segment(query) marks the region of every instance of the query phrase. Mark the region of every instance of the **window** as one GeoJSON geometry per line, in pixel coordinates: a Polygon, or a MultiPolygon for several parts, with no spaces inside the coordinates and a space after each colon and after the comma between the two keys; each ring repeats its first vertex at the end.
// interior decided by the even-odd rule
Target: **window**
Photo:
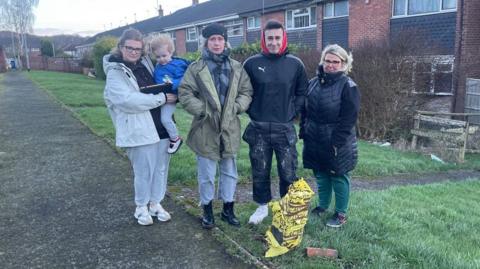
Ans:
{"type": "Polygon", "coordinates": [[[175,31],[172,31],[168,32],[168,33],[174,42],[176,39],[176,32],[175,31]]]}
{"type": "Polygon", "coordinates": [[[254,17],[248,17],[247,20],[247,29],[259,29],[260,27],[260,17],[256,16],[254,17]]]}
{"type": "Polygon", "coordinates": [[[238,20],[233,20],[225,22],[224,26],[227,28],[227,33],[229,37],[239,36],[243,36],[243,20],[241,19],[236,19],[238,20]]]}
{"type": "Polygon", "coordinates": [[[347,16],[349,15],[349,8],[348,1],[344,0],[345,1],[339,1],[326,3],[324,7],[324,18],[329,18],[347,16]]]}
{"type": "Polygon", "coordinates": [[[292,29],[305,28],[309,27],[316,26],[316,11],[315,7],[307,7],[309,8],[305,8],[293,10],[288,10],[286,13],[286,19],[287,29],[292,29]]]}
{"type": "Polygon", "coordinates": [[[393,16],[404,16],[434,13],[449,11],[456,11],[456,0],[394,0],[393,11],[393,16]]]}
{"type": "Polygon", "coordinates": [[[413,65],[412,84],[415,93],[423,94],[444,95],[452,95],[452,88],[453,70],[454,56],[444,55],[438,55],[434,56],[428,56],[412,58],[411,61],[413,65]]]}
{"type": "Polygon", "coordinates": [[[456,0],[443,0],[442,3],[442,10],[455,9],[456,9],[456,0]]]}
{"type": "Polygon", "coordinates": [[[195,27],[190,27],[192,28],[187,28],[186,35],[187,42],[188,41],[196,41],[197,39],[197,31],[195,27]]]}

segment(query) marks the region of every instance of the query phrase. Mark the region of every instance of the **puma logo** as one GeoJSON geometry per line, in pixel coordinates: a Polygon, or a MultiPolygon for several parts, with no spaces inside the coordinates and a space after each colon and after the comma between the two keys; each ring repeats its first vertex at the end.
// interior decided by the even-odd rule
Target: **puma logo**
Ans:
{"type": "Polygon", "coordinates": [[[265,67],[260,67],[260,66],[257,68],[263,72],[265,72],[265,67]]]}

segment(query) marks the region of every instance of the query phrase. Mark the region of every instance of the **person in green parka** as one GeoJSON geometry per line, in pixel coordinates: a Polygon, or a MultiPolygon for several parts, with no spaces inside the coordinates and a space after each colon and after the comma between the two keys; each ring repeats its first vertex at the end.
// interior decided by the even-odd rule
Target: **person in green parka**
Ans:
{"type": "Polygon", "coordinates": [[[196,153],[200,202],[203,208],[202,226],[207,229],[214,227],[214,220],[212,204],[215,192],[215,177],[218,164],[220,173],[219,180],[219,197],[223,202],[223,210],[221,214],[221,219],[236,227],[240,224],[234,213],[234,198],[238,176],[236,162],[236,155],[239,149],[241,136],[241,129],[239,115],[247,110],[252,100],[251,96],[253,92],[249,77],[240,63],[229,57],[230,51],[227,45],[227,31],[225,27],[214,22],[203,29],[202,36],[206,39],[204,45],[201,58],[189,66],[179,87],[179,100],[185,110],[194,116],[186,143],[196,153]]]}

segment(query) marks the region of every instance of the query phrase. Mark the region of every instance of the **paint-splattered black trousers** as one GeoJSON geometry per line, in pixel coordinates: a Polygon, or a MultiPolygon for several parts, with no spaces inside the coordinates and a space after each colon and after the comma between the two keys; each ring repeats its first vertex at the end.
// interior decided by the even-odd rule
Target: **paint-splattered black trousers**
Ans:
{"type": "Polygon", "coordinates": [[[296,143],[298,138],[293,123],[278,123],[258,122],[252,121],[247,127],[242,138],[249,144],[249,155],[251,164],[253,187],[253,200],[261,205],[267,203],[272,199],[270,182],[270,176],[273,154],[275,152],[278,173],[280,181],[279,186],[281,198],[286,194],[291,183],[296,180],[297,157],[296,143]]]}

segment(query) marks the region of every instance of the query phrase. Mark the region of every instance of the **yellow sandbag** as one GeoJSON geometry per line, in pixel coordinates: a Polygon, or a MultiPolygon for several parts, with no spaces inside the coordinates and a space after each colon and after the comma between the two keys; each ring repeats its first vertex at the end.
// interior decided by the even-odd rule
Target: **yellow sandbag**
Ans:
{"type": "Polygon", "coordinates": [[[273,201],[269,203],[273,215],[272,224],[265,235],[269,248],[264,257],[273,257],[284,254],[296,246],[299,245],[302,239],[304,228],[308,218],[308,210],[310,201],[314,193],[305,180],[302,178],[290,185],[288,192],[283,198],[278,201],[273,201]]]}

